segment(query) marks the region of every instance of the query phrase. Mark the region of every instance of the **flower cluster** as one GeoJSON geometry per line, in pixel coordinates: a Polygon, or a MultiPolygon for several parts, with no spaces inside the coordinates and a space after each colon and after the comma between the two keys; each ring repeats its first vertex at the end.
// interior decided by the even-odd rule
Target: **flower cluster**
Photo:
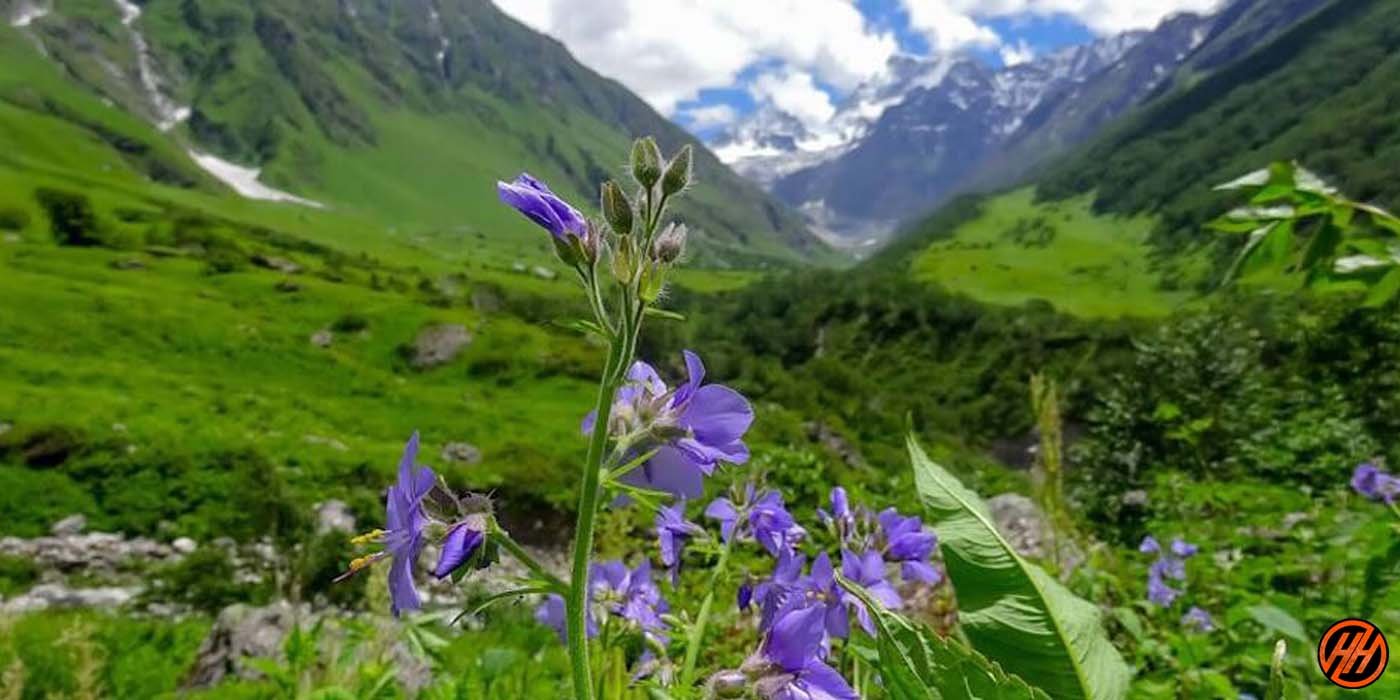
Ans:
{"type": "MultiPolygon", "coordinates": [[[[1140,543],[1139,552],[1157,555],[1156,559],[1149,568],[1147,597],[1150,602],[1164,608],[1170,608],[1183,592],[1167,584],[1168,580],[1184,583],[1187,577],[1185,565],[1187,560],[1198,553],[1198,547],[1180,538],[1173,539],[1169,546],[1164,548],[1155,537],[1149,535],[1140,543]]],[[[1209,613],[1200,607],[1192,606],[1181,619],[1181,625],[1188,629],[1204,633],[1214,630],[1214,623],[1209,613]]]]}
{"type": "Polygon", "coordinates": [[[855,692],[826,661],[834,640],[848,639],[852,632],[851,615],[868,634],[876,632],[869,609],[846,586],[859,586],[870,597],[891,610],[904,606],[890,570],[897,569],[904,584],[934,585],[942,578],[931,562],[937,539],[917,517],[904,517],[892,508],[877,515],[863,508],[852,508],[845,490],[838,487],[831,492],[831,509],[818,515],[839,542],[840,573],[828,552],[819,552],[810,562],[799,548],[809,535],[786,508],[780,493],[771,489],[757,495],[751,483],[736,498],[722,497],[711,502],[705,512],[708,518],[718,521],[723,541],[752,540],[776,560],[770,576],[754,584],[746,582],[739,589],[738,604],[742,612],[757,606],[762,644],[738,672],[723,672],[711,678],[711,684],[734,684],[739,673],[760,698],[779,700],[803,698],[856,698],[855,692]]]}
{"type": "Polygon", "coordinates": [[[395,616],[421,607],[421,599],[414,581],[414,572],[420,553],[430,538],[439,539],[441,547],[439,558],[432,572],[437,579],[446,578],[475,560],[480,560],[493,522],[490,501],[484,497],[473,495],[458,498],[440,484],[432,468],[418,466],[419,436],[416,431],[406,444],[399,464],[397,481],[389,487],[386,497],[386,527],[355,538],[355,544],[382,543],[381,551],[355,559],[340,580],[356,573],[385,558],[390,558],[389,585],[392,612],[395,616]],[[432,513],[425,505],[431,494],[437,495],[450,506],[448,516],[432,513]]]}
{"type": "MultiPolygon", "coordinates": [[[[687,381],[673,389],[662,380],[653,366],[641,361],[633,364],[615,398],[608,428],[620,451],[630,454],[652,454],[645,462],[621,477],[622,482],[635,487],[665,492],[684,498],[698,498],[704,494],[704,478],[711,475],[720,463],[744,464],[750,456],[743,438],[753,421],[754,413],[748,401],[734,389],[718,384],[704,384],[705,367],[698,355],[686,349],[682,354],[689,375],[687,381]]],[[[582,423],[586,435],[595,429],[596,415],[590,414],[582,423]]]]}
{"type": "MultiPolygon", "coordinates": [[[[629,569],[622,561],[609,561],[591,566],[589,578],[589,601],[588,637],[597,636],[599,620],[620,622],[623,628],[640,633],[647,642],[663,646],[667,643],[668,626],[661,617],[669,611],[669,607],[652,577],[650,563],[645,561],[634,569],[629,569]]],[[[562,642],[566,641],[565,601],[560,595],[552,594],[545,598],[535,613],[536,620],[554,629],[562,642]]]]}
{"type": "Polygon", "coordinates": [[[1148,535],[1141,543],[1139,549],[1142,553],[1158,555],[1156,559],[1149,569],[1148,586],[1148,600],[1162,607],[1170,607],[1180,595],[1180,591],[1167,584],[1168,579],[1182,582],[1186,580],[1185,560],[1197,554],[1198,548],[1178,537],[1172,541],[1169,548],[1163,548],[1155,537],[1148,535]]]}
{"type": "Polygon", "coordinates": [[[1359,465],[1354,471],[1351,481],[1352,488],[1359,494],[1371,500],[1382,501],[1389,505],[1394,505],[1400,498],[1400,478],[1383,471],[1370,462],[1359,465]]]}

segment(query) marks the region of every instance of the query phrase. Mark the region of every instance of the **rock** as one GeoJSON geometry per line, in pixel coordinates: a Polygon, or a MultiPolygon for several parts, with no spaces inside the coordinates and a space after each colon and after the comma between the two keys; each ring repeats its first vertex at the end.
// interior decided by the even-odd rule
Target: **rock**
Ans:
{"type": "Polygon", "coordinates": [[[289,602],[283,601],[261,608],[239,604],[230,606],[222,610],[196,654],[194,664],[183,684],[184,689],[210,688],[229,676],[252,681],[261,675],[244,662],[249,658],[278,658],[282,653],[282,642],[288,631],[296,624],[308,626],[314,623],[308,609],[294,607],[289,602]]]}
{"type": "Polygon", "coordinates": [[[0,422],[0,437],[10,432],[13,428],[13,424],[6,422],[0,422]]]}
{"type": "MultiPolygon", "coordinates": [[[[1041,559],[1049,556],[1048,550],[1054,534],[1047,518],[1036,503],[1029,498],[1016,493],[1005,493],[989,499],[987,505],[997,529],[1014,549],[1023,556],[1034,559],[1041,559]]],[[[1069,573],[1083,561],[1083,553],[1074,542],[1063,537],[1059,543],[1059,560],[1062,575],[1069,573]]]]}
{"type": "Polygon", "coordinates": [[[311,335],[308,341],[313,345],[320,348],[328,348],[334,343],[334,335],[332,331],[328,329],[322,329],[311,335]]]}
{"type": "Polygon", "coordinates": [[[289,274],[297,274],[302,271],[302,267],[293,261],[283,258],[272,256],[267,256],[258,254],[251,257],[251,262],[256,266],[289,274]]]}
{"type": "Polygon", "coordinates": [[[1125,492],[1121,495],[1120,500],[1123,506],[1139,508],[1144,507],[1149,503],[1148,491],[1139,489],[1125,492]]]}
{"type": "Polygon", "coordinates": [[[324,534],[334,532],[354,534],[357,528],[356,520],[348,505],[342,501],[336,500],[329,500],[315,505],[317,528],[317,534],[324,534]]]}
{"type": "Polygon", "coordinates": [[[316,435],[305,435],[303,439],[308,444],[325,446],[340,452],[347,452],[349,449],[347,445],[337,439],[316,435]]]}
{"type": "Polygon", "coordinates": [[[93,532],[89,533],[56,535],[27,539],[12,537],[0,537],[0,555],[31,560],[40,570],[68,573],[80,572],[101,580],[111,580],[117,573],[141,568],[144,563],[165,561],[180,556],[171,547],[160,542],[145,538],[128,539],[118,534],[93,532]]]}
{"type": "Polygon", "coordinates": [[[290,279],[284,279],[279,281],[275,287],[276,291],[284,293],[292,293],[299,292],[302,288],[300,284],[290,279]]]}
{"type": "Polygon", "coordinates": [[[524,262],[520,261],[515,261],[512,265],[512,271],[519,273],[523,273],[527,272],[528,268],[524,262]]]}
{"type": "Polygon", "coordinates": [[[843,437],[829,426],[819,422],[810,422],[805,424],[809,439],[818,443],[823,447],[840,458],[846,465],[855,468],[864,468],[867,464],[860,452],[843,437]]]}
{"type": "Polygon", "coordinates": [[[185,555],[189,554],[195,551],[197,547],[197,543],[193,539],[186,537],[180,537],[171,542],[171,546],[174,551],[180,554],[185,555]]]}
{"type": "Polygon", "coordinates": [[[440,324],[427,327],[420,332],[414,343],[411,363],[415,368],[424,369],[440,366],[452,361],[473,340],[465,326],[458,324],[440,324]]]}
{"type": "Polygon", "coordinates": [[[503,309],[503,302],[499,294],[493,290],[488,288],[477,288],[472,292],[471,301],[473,307],[478,313],[487,314],[497,313],[503,309]]]}
{"type": "Polygon", "coordinates": [[[535,266],[531,268],[531,272],[535,277],[546,280],[553,280],[557,278],[557,272],[549,268],[541,266],[535,266]]]}
{"type": "Polygon", "coordinates": [[[83,532],[87,524],[87,520],[85,516],[81,514],[74,514],[57,521],[51,528],[51,533],[55,536],[60,536],[77,535],[83,532]]]}
{"type": "Polygon", "coordinates": [[[124,607],[140,594],[141,587],[125,587],[70,588],[62,584],[54,583],[45,583],[36,586],[25,593],[14,597],[0,605],[0,610],[10,614],[17,614],[52,609],[71,609],[80,608],[112,610],[124,607]]]}
{"type": "Polygon", "coordinates": [[[145,263],[138,259],[119,259],[111,262],[110,265],[113,269],[126,271],[133,270],[143,270],[147,267],[145,263]]]}
{"type": "Polygon", "coordinates": [[[448,461],[471,465],[479,464],[482,460],[482,451],[474,445],[464,442],[453,442],[445,445],[442,450],[441,457],[444,461],[448,461]]]}

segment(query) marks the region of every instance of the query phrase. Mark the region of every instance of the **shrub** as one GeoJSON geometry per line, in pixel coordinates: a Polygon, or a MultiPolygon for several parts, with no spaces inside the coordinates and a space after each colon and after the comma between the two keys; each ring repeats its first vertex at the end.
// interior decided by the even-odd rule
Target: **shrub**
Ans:
{"type": "Polygon", "coordinates": [[[56,239],[61,245],[78,246],[97,246],[102,244],[99,223],[88,197],[82,194],[51,188],[40,188],[35,191],[36,199],[49,218],[52,232],[56,239]]]}
{"type": "Polygon", "coordinates": [[[365,330],[369,327],[370,323],[368,318],[358,313],[352,312],[343,315],[334,321],[331,327],[336,333],[355,333],[365,330]]]}
{"type": "Polygon", "coordinates": [[[239,583],[237,568],[229,552],[215,546],[207,545],[196,550],[181,560],[162,568],[154,573],[152,594],[164,600],[185,604],[199,611],[213,614],[227,606],[238,603],[263,604],[270,600],[272,591],[267,583],[239,583]]]}
{"type": "Polygon", "coordinates": [[[31,221],[31,217],[28,211],[15,207],[9,207],[5,208],[0,208],[0,230],[19,231],[26,229],[29,225],[31,221]]]}
{"type": "Polygon", "coordinates": [[[20,467],[0,467],[0,521],[4,525],[0,528],[6,535],[33,537],[46,534],[54,522],[74,513],[92,514],[97,512],[97,507],[91,495],[78,484],[63,474],[52,471],[37,471],[20,467]]]}

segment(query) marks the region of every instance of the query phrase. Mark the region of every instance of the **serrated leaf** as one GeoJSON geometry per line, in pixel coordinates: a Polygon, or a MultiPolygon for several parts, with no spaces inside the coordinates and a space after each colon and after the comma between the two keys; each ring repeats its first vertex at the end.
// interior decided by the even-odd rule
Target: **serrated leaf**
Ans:
{"type": "Polygon", "coordinates": [[[877,629],[876,644],[879,662],[876,666],[891,700],[1048,700],[1048,695],[1019,677],[1009,674],[1000,666],[974,650],[958,642],[940,637],[926,626],[887,610],[856,584],[842,578],[841,584],[859,598],[870,612],[877,629]]]}
{"type": "Polygon", "coordinates": [[[908,442],[919,495],[939,538],[946,569],[957,593],[960,623],[974,648],[1015,675],[1034,680],[1050,697],[1065,700],[1115,700],[1126,696],[1132,672],[1106,636],[1099,607],[1076,596],[1041,569],[1023,560],[996,529],[982,500],[945,469],[931,461],[911,435],[908,442]]]}

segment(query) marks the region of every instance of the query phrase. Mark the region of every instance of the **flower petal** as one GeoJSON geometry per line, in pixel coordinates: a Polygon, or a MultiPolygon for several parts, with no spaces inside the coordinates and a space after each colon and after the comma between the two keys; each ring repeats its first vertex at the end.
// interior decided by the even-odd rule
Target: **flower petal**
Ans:
{"type": "Polygon", "coordinates": [[[691,430],[699,441],[709,445],[728,445],[740,440],[753,422],[754,414],[752,407],[742,395],[726,386],[713,384],[697,388],[680,420],[681,424],[691,430]]]}
{"type": "Polygon", "coordinates": [[[460,567],[474,554],[484,541],[484,533],[468,528],[463,524],[459,524],[448,531],[444,539],[439,560],[432,574],[439,579],[443,579],[460,567]]]}

